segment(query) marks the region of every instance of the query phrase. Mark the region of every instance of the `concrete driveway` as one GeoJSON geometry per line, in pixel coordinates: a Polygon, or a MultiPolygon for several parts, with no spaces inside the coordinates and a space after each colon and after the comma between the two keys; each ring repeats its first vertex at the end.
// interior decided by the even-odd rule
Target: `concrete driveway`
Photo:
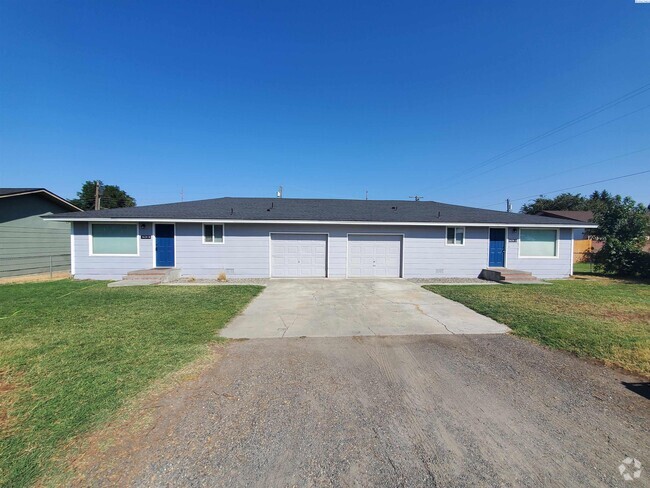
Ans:
{"type": "Polygon", "coordinates": [[[262,294],[253,301],[245,311],[231,322],[221,335],[228,338],[335,337],[440,334],[491,334],[508,332],[509,328],[475,312],[462,305],[425,290],[418,285],[404,280],[319,280],[272,280],[262,294]]]}

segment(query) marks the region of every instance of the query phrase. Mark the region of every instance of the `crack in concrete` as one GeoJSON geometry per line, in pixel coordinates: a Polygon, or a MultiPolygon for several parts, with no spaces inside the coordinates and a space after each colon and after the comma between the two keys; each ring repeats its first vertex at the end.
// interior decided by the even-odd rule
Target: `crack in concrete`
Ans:
{"type": "MultiPolygon", "coordinates": [[[[281,338],[285,338],[284,337],[289,327],[286,323],[282,315],[279,315],[279,317],[282,322],[284,326],[284,330],[282,334],[281,338]]],[[[295,319],[294,320],[295,322],[295,319]]]]}
{"type": "Polygon", "coordinates": [[[422,310],[420,304],[413,303],[409,302],[399,302],[391,300],[383,296],[372,290],[371,293],[375,296],[382,300],[386,301],[393,304],[413,306],[419,312],[435,321],[442,326],[452,335],[456,335],[456,333],[449,329],[449,327],[443,322],[437,318],[428,314],[422,310]]]}

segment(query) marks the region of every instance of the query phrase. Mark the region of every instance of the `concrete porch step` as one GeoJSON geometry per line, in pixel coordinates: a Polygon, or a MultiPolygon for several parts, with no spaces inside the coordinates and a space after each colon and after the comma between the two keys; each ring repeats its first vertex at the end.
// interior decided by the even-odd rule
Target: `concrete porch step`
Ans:
{"type": "Polygon", "coordinates": [[[544,282],[535,277],[531,272],[500,267],[496,267],[492,268],[487,268],[483,269],[480,275],[481,278],[488,280],[506,284],[543,284],[544,282]]]}
{"type": "Polygon", "coordinates": [[[124,276],[122,281],[143,281],[155,283],[164,283],[179,280],[181,272],[180,269],[172,268],[154,268],[150,269],[136,270],[129,272],[124,276]]]}

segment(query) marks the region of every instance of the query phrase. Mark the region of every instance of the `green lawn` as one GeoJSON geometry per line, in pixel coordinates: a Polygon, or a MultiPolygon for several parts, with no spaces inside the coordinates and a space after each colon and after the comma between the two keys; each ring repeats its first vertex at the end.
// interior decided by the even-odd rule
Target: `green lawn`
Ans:
{"type": "Polygon", "coordinates": [[[650,377],[650,286],[646,284],[625,282],[606,278],[554,281],[551,286],[535,285],[464,286],[424,286],[429,290],[461,303],[476,311],[511,327],[514,334],[534,340],[551,347],[572,352],[582,357],[590,357],[650,377]]]}
{"type": "Polygon", "coordinates": [[[594,265],[590,263],[574,263],[574,273],[580,274],[583,273],[593,273],[594,271],[594,265]]]}
{"type": "Polygon", "coordinates": [[[262,289],[255,286],[172,287],[168,286],[148,287],[107,288],[105,282],[78,282],[64,280],[55,282],[7,285],[0,286],[0,486],[23,486],[31,484],[52,468],[52,461],[72,439],[104,421],[129,399],[159,379],[207,353],[219,330],[262,289]]]}

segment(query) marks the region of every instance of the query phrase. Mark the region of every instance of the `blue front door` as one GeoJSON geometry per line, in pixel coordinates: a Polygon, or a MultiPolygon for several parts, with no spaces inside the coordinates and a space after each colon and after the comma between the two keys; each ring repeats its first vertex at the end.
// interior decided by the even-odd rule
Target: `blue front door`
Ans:
{"type": "Polygon", "coordinates": [[[489,238],[489,267],[503,267],[505,263],[505,229],[494,228],[490,229],[489,238]]]}
{"type": "Polygon", "coordinates": [[[175,263],[174,248],[174,224],[155,224],[155,235],[156,267],[174,267],[175,263]]]}

